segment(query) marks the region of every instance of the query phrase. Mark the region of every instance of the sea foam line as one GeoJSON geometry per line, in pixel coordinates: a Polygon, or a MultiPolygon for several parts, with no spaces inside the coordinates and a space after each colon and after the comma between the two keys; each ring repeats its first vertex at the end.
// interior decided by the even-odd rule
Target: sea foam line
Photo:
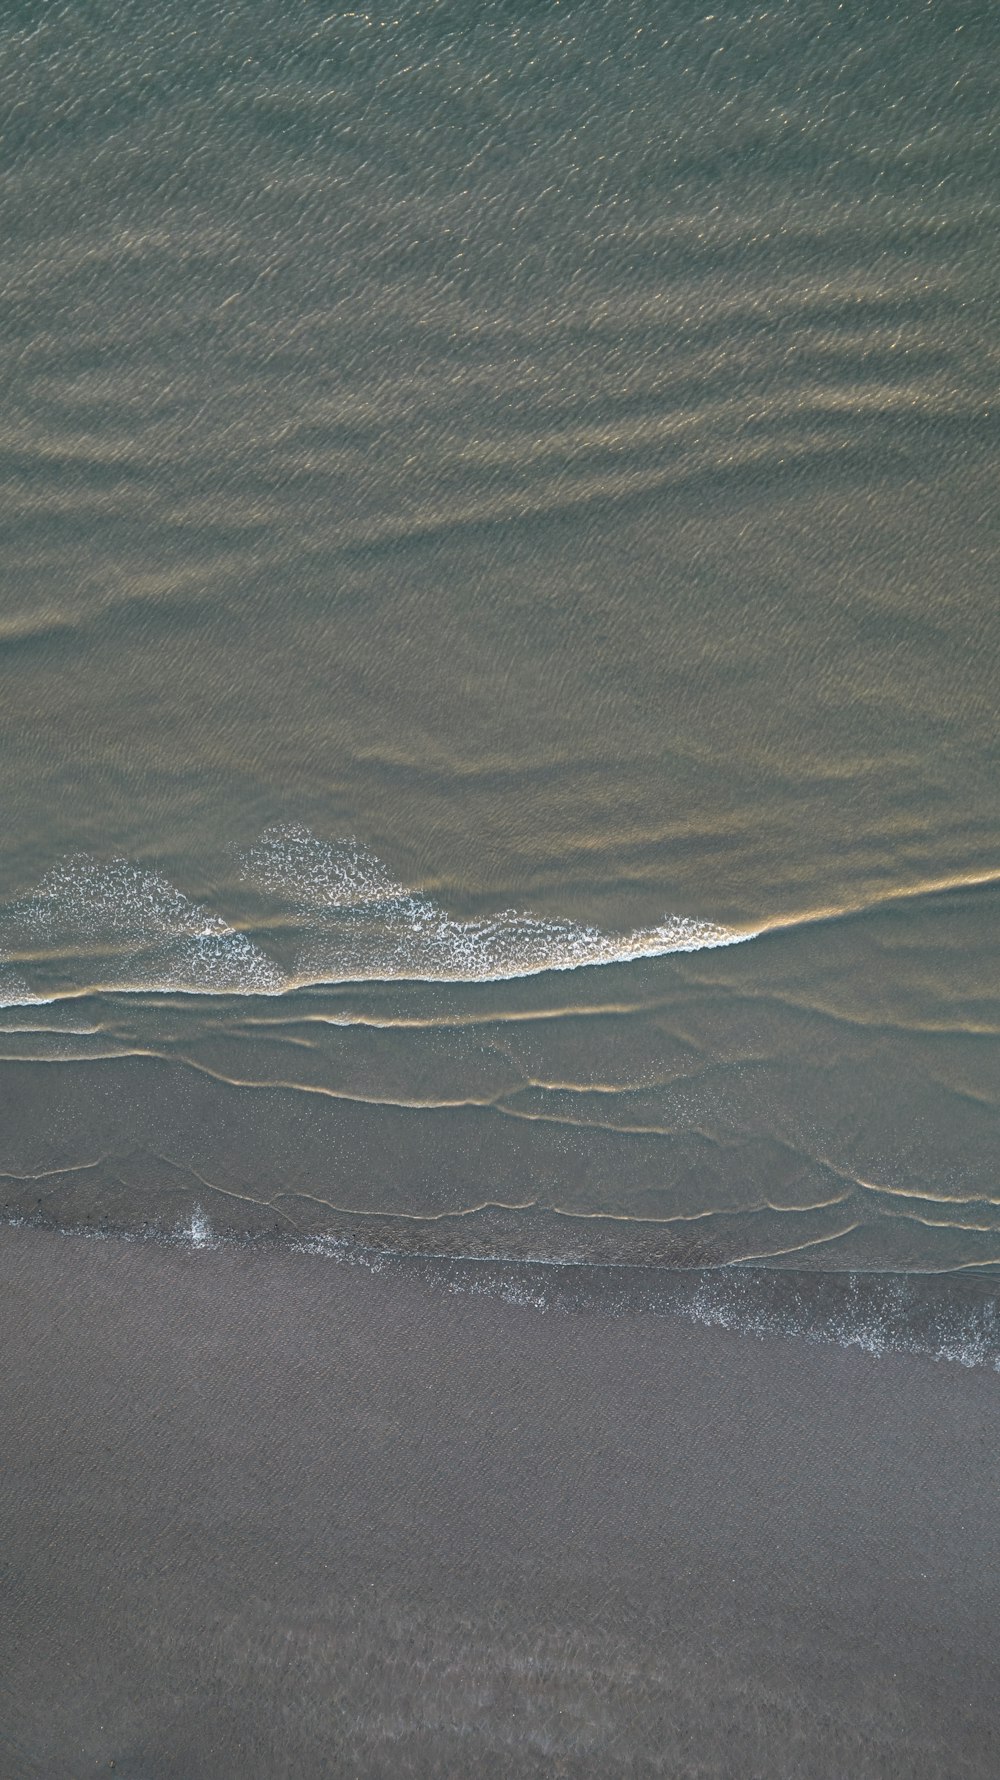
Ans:
{"type": "Polygon", "coordinates": [[[119,858],[104,862],[87,855],[69,856],[45,875],[30,895],[0,914],[0,1007],[40,1005],[90,992],[281,996],[303,988],[385,982],[475,984],[722,948],[807,925],[837,921],[897,902],[1000,883],[1000,871],[990,870],[892,888],[877,898],[768,918],[753,926],[735,927],[688,915],[668,915],[655,926],[618,934],[573,921],[508,910],[481,920],[460,921],[426,894],[402,884],[370,850],[352,838],[326,843],[301,826],[283,825],[267,829],[238,859],[239,876],[301,935],[295,963],[288,970],[225,918],[189,898],[161,875],[119,858]],[[53,991],[30,983],[24,960],[55,955],[90,967],[79,982],[53,991]],[[97,956],[102,959],[100,981],[92,978],[97,956]]]}
{"type": "Polygon", "coordinates": [[[926,1357],[936,1362],[1000,1371],[1000,1305],[995,1290],[985,1291],[976,1302],[960,1302],[949,1296],[921,1304],[930,1276],[881,1270],[820,1275],[737,1265],[684,1270],[602,1261],[425,1254],[370,1247],[341,1236],[238,1238],[217,1233],[197,1201],[171,1232],[80,1226],[55,1227],[24,1216],[0,1217],[0,1225],[15,1230],[42,1230],[53,1236],[214,1252],[271,1250],[358,1267],[375,1276],[419,1278],[430,1288],[464,1296],[496,1298],[530,1312],[564,1314],[594,1306],[613,1316],[672,1316],[753,1339],[797,1339],[859,1349],[876,1360],[894,1352],[926,1357]]]}
{"type": "Polygon", "coordinates": [[[87,855],[70,856],[46,874],[28,897],[8,908],[0,920],[0,1006],[27,1005],[92,991],[273,996],[306,987],[371,982],[490,982],[735,944],[756,934],[689,916],[668,916],[658,926],[616,935],[591,926],[509,910],[482,920],[460,921],[427,896],[398,882],[376,856],[352,839],[326,844],[301,827],[270,828],[238,861],[242,879],[284,911],[301,935],[295,965],[287,971],[245,934],[174,887],[167,879],[121,858],[104,862],[87,855]],[[101,958],[101,982],[87,981],[51,994],[36,993],[20,969],[4,962],[12,952],[79,962],[101,958]]]}

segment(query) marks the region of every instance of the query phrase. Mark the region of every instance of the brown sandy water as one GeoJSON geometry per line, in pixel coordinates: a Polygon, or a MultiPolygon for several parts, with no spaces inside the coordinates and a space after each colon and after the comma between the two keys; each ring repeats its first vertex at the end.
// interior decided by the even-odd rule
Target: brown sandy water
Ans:
{"type": "Polygon", "coordinates": [[[0,619],[0,1169],[9,1213],[164,1229],[200,1210],[217,1227],[448,1215],[493,1202],[615,1217],[625,1257],[645,1247],[837,1267],[958,1268],[996,1262],[999,599],[997,595],[997,25],[992,8],[756,11],[560,6],[534,16],[442,5],[265,17],[259,6],[182,0],[154,18],[131,0],[106,0],[87,23],[72,10],[0,24],[5,143],[0,477],[7,523],[0,619]]]}
{"type": "Polygon", "coordinates": [[[259,996],[96,993],[0,1013],[0,1079],[6,1088],[0,1197],[8,1215],[52,1225],[178,1231],[195,1220],[232,1235],[350,1235],[398,1249],[712,1264],[740,1262],[939,1273],[994,1266],[1000,1254],[997,1177],[998,1039],[992,885],[902,900],[850,917],[777,930],[741,945],[486,983],[361,983],[259,996]]]}

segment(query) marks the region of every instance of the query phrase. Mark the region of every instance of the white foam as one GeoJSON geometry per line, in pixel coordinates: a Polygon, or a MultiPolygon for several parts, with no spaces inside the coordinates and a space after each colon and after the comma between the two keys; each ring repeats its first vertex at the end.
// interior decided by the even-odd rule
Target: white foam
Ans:
{"type": "Polygon", "coordinates": [[[299,983],[338,983],[379,980],[479,982],[498,980],[734,944],[754,935],[686,916],[667,916],[657,926],[619,935],[566,920],[545,918],[510,909],[481,921],[459,921],[428,897],[398,882],[379,859],[352,839],[326,844],[301,827],[285,826],[268,829],[240,861],[244,877],[259,890],[285,901],[305,931],[294,973],[299,983]]]}
{"type": "Polygon", "coordinates": [[[0,1008],[48,1004],[51,998],[41,996],[35,993],[21,974],[0,959],[0,1008]]]}
{"type": "MultiPolygon", "coordinates": [[[[343,1236],[319,1235],[290,1241],[291,1250],[361,1267],[376,1275],[415,1265],[424,1278],[456,1295],[496,1298],[536,1312],[567,1312],[585,1299],[592,1280],[600,1281],[600,1306],[611,1315],[670,1315],[753,1338],[788,1338],[858,1348],[876,1359],[899,1351],[970,1369],[984,1367],[1000,1372],[1000,1305],[994,1297],[973,1305],[949,1302],[945,1296],[930,1315],[915,1321],[917,1276],[874,1274],[845,1276],[839,1304],[826,1306],[792,1298],[783,1290],[778,1301],[764,1288],[764,1275],[734,1267],[692,1275],[689,1284],[684,1273],[603,1263],[590,1264],[555,1257],[445,1256],[372,1249],[343,1236]],[[628,1278],[619,1291],[609,1292],[606,1287],[620,1270],[628,1278]]],[[[766,1283],[788,1285],[787,1276],[777,1274],[766,1283]]]]}
{"type": "Polygon", "coordinates": [[[780,1334],[856,1347],[876,1358],[897,1350],[969,1367],[989,1366],[1000,1372],[1000,1317],[995,1299],[973,1307],[943,1302],[922,1332],[909,1332],[913,1314],[915,1275],[855,1275],[847,1277],[845,1295],[839,1314],[811,1317],[807,1307],[777,1309],[761,1300],[752,1280],[744,1279],[738,1268],[705,1277],[687,1302],[679,1302],[673,1307],[692,1321],[760,1337],[780,1334]]]}
{"type": "Polygon", "coordinates": [[[373,981],[486,982],[733,944],[754,936],[689,916],[668,916],[657,926],[617,935],[577,923],[508,910],[485,920],[461,921],[427,896],[399,882],[374,854],[354,840],[325,843],[301,827],[271,827],[240,860],[241,875],[274,904],[281,902],[300,932],[299,952],[291,975],[223,917],[190,899],[161,875],[118,857],[106,862],[80,853],[50,869],[27,898],[8,908],[0,923],[0,1007],[50,1001],[4,959],[17,948],[58,960],[61,976],[80,968],[76,988],[197,994],[277,995],[298,986],[373,981]]]}
{"type": "MultiPolygon", "coordinates": [[[[196,993],[276,993],[287,987],[286,974],[251,941],[216,914],[193,902],[164,878],[120,858],[105,862],[78,854],[63,861],[44,876],[29,899],[9,911],[4,927],[26,945],[67,955],[94,954],[100,962],[88,966],[88,975],[97,975],[102,986],[121,990],[160,989],[196,993]]],[[[8,1006],[7,983],[0,977],[0,997],[8,1006]]],[[[36,1001],[26,983],[19,986],[36,1001]]]]}
{"type": "Polygon", "coordinates": [[[205,1216],[200,1206],[195,1205],[188,1223],[180,1228],[177,1234],[179,1240],[189,1244],[195,1248],[210,1248],[219,1246],[209,1221],[205,1216]]]}

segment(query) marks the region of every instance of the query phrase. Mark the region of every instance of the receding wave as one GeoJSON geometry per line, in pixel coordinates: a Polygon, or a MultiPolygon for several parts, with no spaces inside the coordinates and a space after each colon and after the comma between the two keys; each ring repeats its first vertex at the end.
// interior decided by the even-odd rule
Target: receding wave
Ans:
{"type": "Polygon", "coordinates": [[[460,921],[428,896],[397,881],[380,859],[354,840],[325,843],[301,827],[270,828],[239,859],[241,877],[289,919],[299,938],[294,965],[288,970],[218,914],[189,898],[162,876],[121,858],[103,862],[85,855],[70,856],[46,874],[29,897],[8,907],[0,927],[0,1006],[51,999],[50,984],[32,984],[32,966],[45,979],[58,964],[61,994],[92,988],[210,994],[276,995],[307,985],[376,981],[485,982],[732,944],[754,935],[690,916],[667,916],[656,926],[623,934],[510,909],[483,920],[460,921]]]}

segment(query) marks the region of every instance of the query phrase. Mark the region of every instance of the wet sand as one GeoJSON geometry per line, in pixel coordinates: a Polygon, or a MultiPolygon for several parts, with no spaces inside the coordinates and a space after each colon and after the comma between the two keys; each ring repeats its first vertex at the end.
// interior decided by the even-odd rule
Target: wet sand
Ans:
{"type": "Polygon", "coordinates": [[[14,1780],[114,1771],[133,1780],[213,1780],[347,1775],[994,1776],[998,1767],[1000,1540],[997,1523],[1000,1380],[994,1370],[696,1326],[679,1318],[540,1308],[467,1292],[398,1269],[388,1274],[281,1251],[180,1248],[6,1228],[0,1234],[3,1468],[0,1484],[0,1772],[14,1780]]]}

